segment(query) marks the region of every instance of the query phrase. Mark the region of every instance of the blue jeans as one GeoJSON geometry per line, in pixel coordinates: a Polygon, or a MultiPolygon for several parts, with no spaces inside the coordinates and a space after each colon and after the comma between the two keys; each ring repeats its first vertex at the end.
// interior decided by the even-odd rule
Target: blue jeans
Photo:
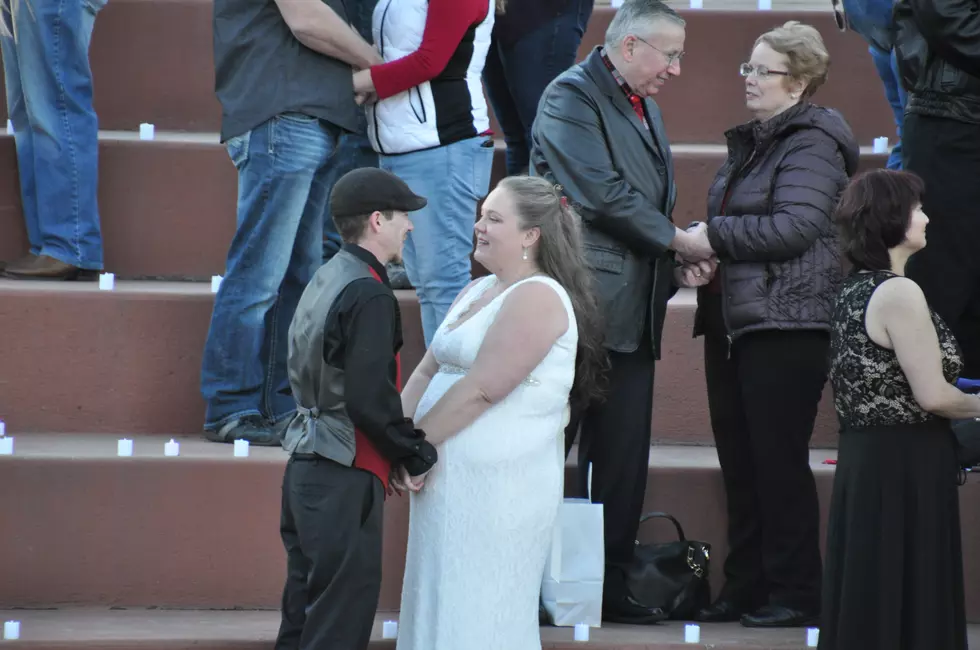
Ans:
{"type": "MultiPolygon", "coordinates": [[[[348,172],[363,167],[378,167],[378,156],[371,146],[370,142],[365,134],[358,134],[345,131],[341,136],[335,153],[330,175],[327,181],[328,188],[332,188],[336,181],[348,172]]],[[[340,249],[343,244],[342,240],[333,221],[329,206],[329,189],[328,193],[323,226],[323,263],[329,261],[340,249]]]]}
{"type": "Polygon", "coordinates": [[[0,37],[6,88],[8,115],[13,125],[23,210],[31,254],[48,256],[80,268],[97,270],[103,268],[102,238],[97,200],[98,178],[98,120],[92,104],[93,88],[88,52],[96,15],[105,3],[100,0],[15,0],[13,15],[3,14],[3,19],[14,37],[0,37]]]}
{"type": "Polygon", "coordinates": [[[400,155],[380,156],[380,166],[398,176],[408,184],[412,191],[429,200],[426,207],[410,214],[414,228],[405,241],[403,257],[406,272],[419,299],[425,343],[427,348],[454,300],[471,279],[471,258],[477,205],[488,193],[494,150],[492,138],[479,136],[444,146],[400,155]]]}
{"type": "Polygon", "coordinates": [[[530,32],[510,47],[505,47],[494,38],[489,49],[483,73],[483,78],[488,98],[503,133],[506,146],[506,170],[508,175],[524,174],[529,164],[531,129],[542,92],[552,80],[575,63],[578,50],[593,9],[593,0],[572,1],[569,11],[530,32]]]}
{"type": "Polygon", "coordinates": [[[886,52],[874,46],[869,46],[869,50],[879,76],[883,82],[886,98],[894,114],[898,139],[897,144],[893,147],[887,163],[887,169],[902,170],[902,146],[901,142],[903,121],[907,95],[902,85],[897,65],[897,61],[894,51],[886,52]]]}
{"type": "Polygon", "coordinates": [[[237,228],[228,254],[224,279],[216,296],[202,367],[202,393],[207,403],[205,430],[217,430],[230,421],[249,415],[259,415],[274,423],[282,420],[296,411],[286,372],[289,326],[301,295],[321,263],[323,219],[335,149],[342,130],[326,122],[300,114],[290,113],[276,116],[247,133],[230,139],[226,148],[238,172],[237,228]]]}

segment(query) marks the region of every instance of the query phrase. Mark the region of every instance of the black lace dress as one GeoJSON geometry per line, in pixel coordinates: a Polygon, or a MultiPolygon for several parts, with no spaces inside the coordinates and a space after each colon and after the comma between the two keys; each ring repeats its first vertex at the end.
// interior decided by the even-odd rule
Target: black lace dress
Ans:
{"type": "MultiPolygon", "coordinates": [[[[878,346],[869,338],[865,326],[866,307],[877,286],[894,276],[888,272],[854,273],[845,283],[836,302],[831,345],[831,377],[842,430],[828,526],[819,648],[823,650],[963,650],[967,649],[955,440],[948,421],[924,411],[918,405],[894,352],[878,346]]],[[[932,313],[941,348],[944,376],[953,383],[963,366],[956,341],[941,319],[932,313]]]]}

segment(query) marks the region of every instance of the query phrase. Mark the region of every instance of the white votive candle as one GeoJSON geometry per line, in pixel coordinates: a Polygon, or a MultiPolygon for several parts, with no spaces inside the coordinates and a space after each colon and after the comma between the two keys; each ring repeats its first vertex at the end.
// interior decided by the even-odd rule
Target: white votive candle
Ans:
{"type": "Polygon", "coordinates": [[[234,440],[234,450],[233,455],[236,457],[249,457],[249,442],[246,440],[239,440],[234,440]]]}
{"type": "Polygon", "coordinates": [[[217,293],[220,287],[223,277],[224,276],[216,275],[212,276],[211,283],[211,289],[212,293],[217,293]]]}
{"type": "Polygon", "coordinates": [[[5,428],[5,424],[1,419],[0,422],[0,437],[2,437],[6,435],[5,428]]]}
{"type": "Polygon", "coordinates": [[[886,153],[888,150],[888,137],[879,137],[875,139],[873,145],[873,152],[878,154],[882,153],[886,153]]]}
{"type": "Polygon", "coordinates": [[[110,291],[114,290],[114,273],[102,273],[99,277],[99,289],[101,290],[110,291]]]}
{"type": "Polygon", "coordinates": [[[383,624],[382,637],[385,639],[393,639],[397,638],[397,633],[398,625],[397,621],[384,621],[383,624]]]}
{"type": "Polygon", "coordinates": [[[164,455],[170,457],[174,457],[179,455],[179,444],[173,438],[169,442],[165,443],[164,451],[164,455]]]}
{"type": "Polygon", "coordinates": [[[700,629],[698,625],[694,624],[685,624],[684,637],[685,643],[700,643],[700,629]]]}
{"type": "Polygon", "coordinates": [[[703,0],[690,0],[690,8],[693,9],[702,9],[703,7],[703,0]]]}
{"type": "Polygon", "coordinates": [[[0,440],[0,455],[13,455],[14,445],[14,437],[2,437],[0,440]]]}
{"type": "Polygon", "coordinates": [[[153,124],[149,123],[140,123],[139,135],[141,140],[153,140],[155,133],[155,128],[153,124]]]}
{"type": "Polygon", "coordinates": [[[819,628],[807,628],[807,647],[817,647],[819,639],[819,628]]]}
{"type": "Polygon", "coordinates": [[[20,638],[20,621],[6,621],[4,624],[4,639],[9,640],[16,640],[20,638]]]}
{"type": "Polygon", "coordinates": [[[134,445],[133,440],[127,439],[119,439],[117,445],[117,455],[123,457],[128,457],[133,455],[134,445]]]}
{"type": "Polygon", "coordinates": [[[772,9],[772,0],[758,0],[758,9],[760,10],[767,11],[772,9]]]}
{"type": "Polygon", "coordinates": [[[10,134],[14,133],[14,127],[12,122],[9,118],[7,121],[7,133],[10,134]]]}
{"type": "Polygon", "coordinates": [[[574,631],[574,640],[580,642],[584,642],[589,640],[590,628],[588,624],[583,623],[575,624],[574,631]]]}

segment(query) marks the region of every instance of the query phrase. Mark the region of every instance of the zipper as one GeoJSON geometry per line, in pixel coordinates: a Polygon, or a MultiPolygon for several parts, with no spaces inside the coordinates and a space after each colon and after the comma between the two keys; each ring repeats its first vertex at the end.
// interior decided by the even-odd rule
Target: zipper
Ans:
{"type": "MultiPolygon", "coordinates": [[[[728,302],[726,276],[727,275],[725,265],[719,265],[720,272],[722,319],[726,334],[727,346],[726,359],[730,360],[732,347],[734,338],[731,333],[728,315],[728,302]]],[[[727,212],[727,204],[732,192],[734,183],[748,167],[755,158],[759,148],[756,143],[749,157],[729,178],[723,200],[723,212],[727,212]]]]}
{"type": "MultiPolygon", "coordinates": [[[[385,23],[388,12],[390,10],[393,0],[389,0],[382,14],[381,22],[379,32],[379,47],[381,56],[384,60],[385,48],[384,41],[385,23]]],[[[372,114],[375,131],[375,138],[378,148],[378,153],[383,155],[386,153],[382,144],[381,135],[377,113],[377,105],[375,105],[372,114]]]]}

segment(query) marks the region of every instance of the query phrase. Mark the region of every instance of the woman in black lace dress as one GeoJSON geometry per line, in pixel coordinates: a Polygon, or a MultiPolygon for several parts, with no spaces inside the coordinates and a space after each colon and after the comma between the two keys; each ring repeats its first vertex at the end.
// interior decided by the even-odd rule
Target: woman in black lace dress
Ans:
{"type": "Polygon", "coordinates": [[[950,419],[980,416],[980,397],[963,393],[953,385],[961,369],[960,351],[949,329],[929,307],[919,286],[902,275],[908,258],[926,245],[925,228],[928,220],[921,208],[922,182],[912,174],[877,169],[855,179],[843,195],[835,216],[841,230],[846,254],[855,267],[837,298],[831,343],[831,376],[841,428],[839,455],[829,519],[820,640],[821,650],[963,650],[967,648],[958,497],[958,466],[950,419]]]}

